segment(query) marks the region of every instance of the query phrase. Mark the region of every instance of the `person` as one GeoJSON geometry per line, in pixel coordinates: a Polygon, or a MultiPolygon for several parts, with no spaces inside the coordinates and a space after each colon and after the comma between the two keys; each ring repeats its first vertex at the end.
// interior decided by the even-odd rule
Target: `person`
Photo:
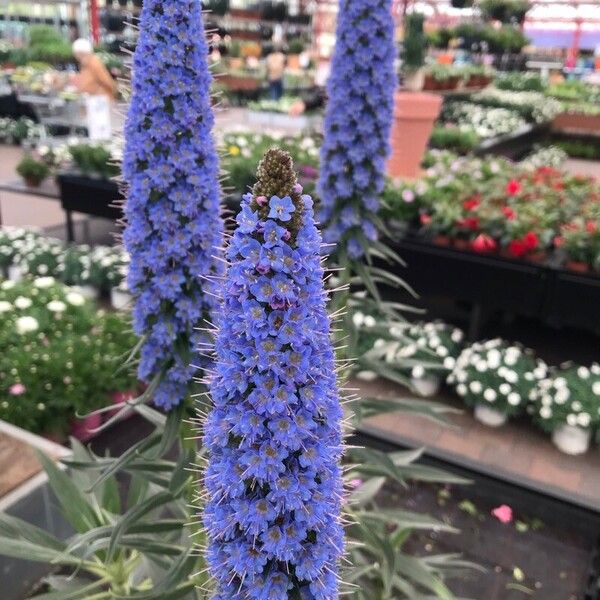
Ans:
{"type": "Polygon", "coordinates": [[[283,94],[283,78],[286,60],[285,56],[278,45],[274,47],[272,52],[268,54],[266,58],[267,76],[269,87],[269,93],[272,100],[279,100],[283,94]]]}
{"type": "Polygon", "coordinates": [[[79,92],[94,95],[105,95],[112,101],[115,97],[117,89],[116,83],[100,59],[94,54],[92,44],[88,39],[79,38],[72,45],[73,53],[80,66],[80,72],[74,78],[73,83],[79,92]]]}

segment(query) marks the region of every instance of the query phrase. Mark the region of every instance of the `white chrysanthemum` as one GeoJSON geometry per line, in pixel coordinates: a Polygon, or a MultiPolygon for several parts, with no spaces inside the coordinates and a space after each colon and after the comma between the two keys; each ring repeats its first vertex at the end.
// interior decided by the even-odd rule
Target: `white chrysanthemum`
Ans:
{"type": "Polygon", "coordinates": [[[553,403],[553,399],[550,395],[546,394],[544,394],[541,399],[541,403],[545,406],[551,406],[553,403]]]}
{"type": "Polygon", "coordinates": [[[582,427],[586,428],[590,425],[591,421],[591,417],[588,413],[584,412],[577,414],[577,424],[581,426],[582,427]]]}
{"type": "Polygon", "coordinates": [[[565,378],[563,377],[557,377],[556,379],[555,377],[553,384],[556,389],[564,388],[567,386],[567,382],[565,378]]]}
{"type": "Polygon", "coordinates": [[[409,344],[399,349],[398,354],[399,356],[404,358],[413,356],[417,350],[417,347],[413,344],[409,344]]]}
{"type": "Polygon", "coordinates": [[[11,289],[16,285],[14,280],[4,280],[0,285],[0,286],[3,290],[7,290],[11,289]]]}
{"type": "Polygon", "coordinates": [[[32,305],[32,300],[29,298],[22,296],[20,296],[15,299],[14,304],[18,309],[24,310],[28,308],[32,305]]]}
{"type": "Polygon", "coordinates": [[[503,382],[503,383],[499,385],[499,389],[500,393],[504,395],[508,395],[511,391],[511,387],[509,383],[503,382]]]}
{"type": "Polygon", "coordinates": [[[483,394],[484,399],[489,402],[493,402],[496,400],[497,396],[496,391],[490,388],[486,388],[483,394]]]}
{"type": "Polygon", "coordinates": [[[516,392],[512,392],[508,395],[507,400],[507,402],[512,406],[518,406],[521,402],[521,396],[516,392]]]}
{"type": "Polygon", "coordinates": [[[55,278],[50,276],[45,276],[47,277],[39,277],[35,279],[34,278],[33,284],[35,287],[43,289],[51,287],[56,282],[55,278]]]}
{"type": "Polygon", "coordinates": [[[1,302],[0,300],[0,314],[3,313],[11,311],[13,307],[11,303],[7,301],[2,300],[1,302]]]}
{"type": "Polygon", "coordinates": [[[509,370],[508,369],[505,373],[504,377],[509,383],[513,383],[513,384],[518,382],[518,375],[515,371],[509,370]]]}
{"type": "Polygon", "coordinates": [[[444,358],[443,364],[444,368],[450,370],[454,368],[456,362],[454,358],[450,356],[448,356],[444,358]]]}
{"type": "Polygon", "coordinates": [[[355,312],[352,317],[352,320],[355,327],[359,327],[363,325],[365,317],[363,313],[359,312],[355,312]]]}
{"type": "Polygon", "coordinates": [[[555,402],[558,404],[564,404],[568,400],[570,396],[570,392],[568,388],[566,387],[562,387],[556,391],[555,396],[555,402]]]}
{"type": "Polygon", "coordinates": [[[411,376],[416,379],[418,379],[422,378],[425,374],[425,370],[423,366],[421,365],[417,365],[415,366],[414,366],[411,372],[411,376]]]}
{"type": "Polygon", "coordinates": [[[15,323],[16,329],[18,333],[22,335],[28,333],[32,332],[37,330],[39,326],[38,321],[34,317],[28,316],[22,316],[17,319],[15,323]]]}
{"type": "Polygon", "coordinates": [[[364,326],[370,328],[375,327],[376,323],[376,321],[374,317],[370,315],[368,315],[364,317],[364,326]]]}
{"type": "Polygon", "coordinates": [[[446,357],[449,353],[447,348],[441,345],[435,349],[437,355],[443,358],[444,357],[446,357]]]}
{"type": "Polygon", "coordinates": [[[570,414],[566,416],[566,421],[568,425],[575,426],[577,425],[577,415],[573,414],[570,414]]]}
{"type": "Polygon", "coordinates": [[[464,370],[456,370],[455,373],[456,378],[458,382],[466,382],[468,378],[468,373],[464,370]]]}
{"type": "Polygon", "coordinates": [[[490,369],[496,369],[500,366],[501,362],[501,354],[497,349],[493,349],[487,353],[487,362],[490,369]]]}
{"type": "Polygon", "coordinates": [[[549,419],[552,415],[553,414],[551,409],[547,406],[543,406],[540,410],[540,416],[544,419],[549,419]]]}
{"type": "Polygon", "coordinates": [[[379,349],[385,346],[386,345],[386,341],[384,339],[380,338],[374,342],[374,348],[379,349]]]}
{"type": "Polygon", "coordinates": [[[577,374],[580,379],[588,379],[590,375],[590,371],[584,366],[580,366],[577,370],[577,374]]]}
{"type": "Polygon", "coordinates": [[[475,368],[478,372],[483,373],[487,371],[488,370],[488,366],[487,362],[484,361],[486,360],[480,360],[475,364],[475,368]]]}
{"type": "Polygon", "coordinates": [[[85,299],[83,295],[77,292],[71,291],[66,294],[65,298],[68,303],[74,306],[81,306],[85,303],[85,299]]]}
{"type": "Polygon", "coordinates": [[[456,386],[456,391],[459,396],[465,396],[467,393],[468,391],[467,386],[461,383],[456,386]]]}
{"type": "Polygon", "coordinates": [[[538,379],[542,379],[546,376],[547,372],[547,368],[545,364],[543,363],[537,366],[533,371],[533,376],[538,379]]]}
{"type": "Polygon", "coordinates": [[[596,363],[594,363],[593,365],[592,363],[591,369],[590,367],[592,373],[596,375],[600,375],[600,364],[596,363]]]}
{"type": "Polygon", "coordinates": [[[513,366],[517,363],[518,359],[518,354],[511,353],[507,352],[504,358],[504,360],[505,364],[509,366],[513,366]]]}
{"type": "Polygon", "coordinates": [[[451,335],[451,340],[455,343],[459,343],[462,341],[463,337],[463,333],[462,331],[458,329],[454,329],[451,335]]]}
{"type": "Polygon", "coordinates": [[[600,396],[600,381],[597,381],[593,383],[592,388],[593,393],[600,396]]]}
{"type": "Polygon", "coordinates": [[[572,409],[576,412],[577,412],[581,411],[583,407],[580,401],[576,400],[572,402],[572,409]]]}
{"type": "Polygon", "coordinates": [[[47,308],[52,312],[57,313],[61,313],[65,311],[67,307],[67,305],[63,302],[59,300],[52,300],[54,301],[50,301],[47,305],[47,308]]]}
{"type": "Polygon", "coordinates": [[[482,392],[483,388],[482,383],[478,381],[472,381],[469,385],[469,387],[472,393],[476,394],[480,394],[482,392]]]}

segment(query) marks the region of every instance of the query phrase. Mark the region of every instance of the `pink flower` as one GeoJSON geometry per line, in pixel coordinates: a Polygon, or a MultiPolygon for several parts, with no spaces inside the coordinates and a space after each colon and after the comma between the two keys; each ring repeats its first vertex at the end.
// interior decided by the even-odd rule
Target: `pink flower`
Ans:
{"type": "Polygon", "coordinates": [[[512,508],[509,506],[504,504],[492,510],[491,514],[498,519],[501,523],[506,524],[510,523],[513,519],[513,515],[512,508]]]}
{"type": "Polygon", "coordinates": [[[349,483],[350,487],[354,489],[356,489],[362,485],[363,484],[363,480],[359,478],[355,478],[357,479],[352,479],[349,483]]]}
{"type": "Polygon", "coordinates": [[[404,189],[401,195],[403,197],[402,198],[406,203],[410,203],[414,201],[415,197],[415,195],[413,191],[408,189],[404,189]]]}
{"type": "Polygon", "coordinates": [[[14,396],[18,396],[24,394],[26,391],[26,387],[21,383],[16,383],[9,387],[9,393],[14,396]]]}
{"type": "Polygon", "coordinates": [[[257,196],[256,199],[257,204],[260,206],[262,206],[266,204],[267,203],[267,199],[266,196],[257,196]]]}

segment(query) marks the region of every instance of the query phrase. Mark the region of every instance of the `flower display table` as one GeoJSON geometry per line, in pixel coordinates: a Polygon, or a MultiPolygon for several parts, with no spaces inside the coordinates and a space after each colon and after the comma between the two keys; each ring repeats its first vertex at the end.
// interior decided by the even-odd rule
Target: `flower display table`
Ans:
{"type": "Polygon", "coordinates": [[[72,213],[77,212],[114,221],[122,217],[122,208],[117,204],[124,199],[115,181],[104,179],[95,179],[82,175],[66,173],[58,176],[61,203],[66,215],[67,241],[74,241],[74,235],[72,213]]]}
{"type": "Polygon", "coordinates": [[[423,295],[439,296],[470,303],[472,307],[469,334],[470,339],[478,338],[481,325],[486,313],[495,310],[502,310],[521,316],[536,317],[554,326],[571,326],[594,332],[600,332],[600,314],[597,310],[600,300],[600,278],[590,274],[574,274],[551,265],[510,259],[494,254],[484,254],[436,245],[430,241],[413,235],[395,242],[396,249],[410,267],[411,285],[423,295]]]}

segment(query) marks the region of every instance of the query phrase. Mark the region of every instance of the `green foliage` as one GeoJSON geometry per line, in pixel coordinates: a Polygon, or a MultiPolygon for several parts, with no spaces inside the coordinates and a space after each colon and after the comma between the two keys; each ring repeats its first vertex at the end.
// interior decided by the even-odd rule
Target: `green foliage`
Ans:
{"type": "Polygon", "coordinates": [[[16,168],[16,172],[29,183],[30,182],[38,186],[49,174],[49,168],[44,162],[36,160],[28,153],[18,164],[16,168]]]}
{"type": "Polygon", "coordinates": [[[536,73],[528,72],[507,72],[507,73],[499,73],[494,82],[495,86],[500,89],[512,91],[528,91],[543,92],[546,87],[544,80],[536,73]]]}
{"type": "Polygon", "coordinates": [[[461,153],[466,153],[474,149],[479,144],[479,139],[475,131],[464,130],[457,127],[452,127],[436,126],[433,131],[429,143],[432,148],[445,149],[452,150],[461,153]]]}
{"type": "Polygon", "coordinates": [[[69,151],[72,157],[73,162],[82,173],[86,175],[99,176],[107,179],[117,175],[120,171],[119,166],[115,164],[110,151],[102,145],[78,144],[69,147],[69,151]]]}
{"type": "Polygon", "coordinates": [[[504,23],[521,23],[524,19],[527,12],[531,7],[531,3],[526,0],[479,0],[479,7],[484,17],[489,19],[502,21],[504,23]]]}
{"type": "Polygon", "coordinates": [[[73,56],[70,43],[53,27],[44,25],[34,25],[29,28],[29,45],[26,49],[26,53],[27,61],[41,61],[56,65],[68,63],[73,61],[73,56]]]}
{"type": "Polygon", "coordinates": [[[423,66],[425,59],[424,15],[417,13],[409,13],[405,19],[405,29],[402,60],[403,58],[403,68],[408,72],[414,71],[423,66]]]}
{"type": "Polygon", "coordinates": [[[131,333],[129,324],[118,314],[100,311],[78,293],[70,290],[48,277],[14,284],[8,280],[0,284],[0,418],[36,433],[66,434],[76,413],[83,414],[108,405],[110,393],[119,390],[128,391],[136,387],[136,379],[127,370],[118,373],[124,355],[135,343],[135,336],[131,333]]]}
{"type": "Polygon", "coordinates": [[[303,52],[305,48],[305,45],[302,39],[298,37],[296,37],[289,40],[288,45],[288,50],[289,54],[299,54],[303,52]]]}
{"type": "Polygon", "coordinates": [[[581,158],[591,160],[598,160],[600,157],[600,145],[593,140],[587,141],[579,139],[559,139],[554,142],[554,144],[567,153],[570,157],[577,158],[581,158]]]}

